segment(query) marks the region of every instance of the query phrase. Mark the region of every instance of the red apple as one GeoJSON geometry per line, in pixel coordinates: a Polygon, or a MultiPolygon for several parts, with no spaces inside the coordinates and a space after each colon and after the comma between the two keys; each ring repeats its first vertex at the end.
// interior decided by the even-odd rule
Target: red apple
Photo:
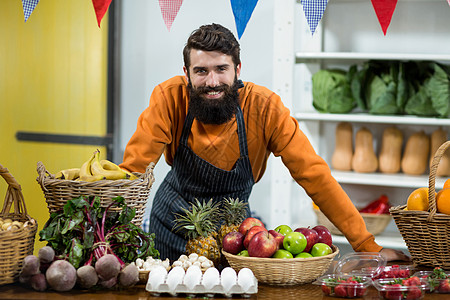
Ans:
{"type": "Polygon", "coordinates": [[[332,237],[330,232],[325,226],[321,225],[318,225],[312,228],[312,229],[316,231],[317,232],[319,237],[318,242],[318,243],[322,243],[326,244],[331,247],[332,243],[332,237]]]}
{"type": "Polygon", "coordinates": [[[283,241],[285,236],[282,234],[274,230],[269,230],[268,232],[272,235],[273,235],[275,239],[278,243],[279,250],[280,249],[284,248],[283,247],[283,241]]]}
{"type": "Polygon", "coordinates": [[[243,250],[244,248],[243,243],[244,237],[241,233],[236,231],[232,231],[224,236],[222,243],[222,246],[225,251],[232,254],[236,254],[243,250]]]}
{"type": "Polygon", "coordinates": [[[254,226],[260,226],[265,227],[263,223],[263,222],[258,219],[252,217],[248,217],[241,223],[238,231],[245,236],[250,228],[254,226]]]}
{"type": "Polygon", "coordinates": [[[307,241],[307,245],[303,252],[310,252],[310,251],[313,246],[313,245],[317,243],[319,239],[319,235],[318,234],[315,230],[308,227],[300,227],[296,229],[293,231],[302,233],[305,237],[307,241]]]}
{"type": "Polygon", "coordinates": [[[272,257],[274,253],[278,250],[278,243],[273,236],[266,231],[262,231],[255,234],[251,240],[248,246],[248,252],[250,257],[260,257],[267,258],[272,257]]]}
{"type": "Polygon", "coordinates": [[[267,233],[267,229],[265,227],[261,226],[254,226],[250,228],[244,238],[243,244],[246,249],[248,249],[248,244],[249,246],[250,241],[256,233],[260,232],[261,231],[266,231],[267,233]]]}

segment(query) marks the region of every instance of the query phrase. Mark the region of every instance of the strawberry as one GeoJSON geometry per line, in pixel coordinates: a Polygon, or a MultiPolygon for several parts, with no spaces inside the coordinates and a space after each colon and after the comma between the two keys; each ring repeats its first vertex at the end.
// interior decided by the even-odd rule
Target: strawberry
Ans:
{"type": "Polygon", "coordinates": [[[450,284],[449,279],[443,279],[440,283],[438,288],[438,292],[441,293],[450,293],[450,284]]]}
{"type": "Polygon", "coordinates": [[[398,284],[388,285],[384,286],[386,287],[385,298],[391,300],[400,300],[403,298],[402,289],[402,285],[397,283],[398,284]]]}
{"type": "Polygon", "coordinates": [[[322,287],[322,291],[324,295],[330,295],[331,293],[331,287],[326,285],[327,284],[322,284],[321,289],[322,287]]]}
{"type": "Polygon", "coordinates": [[[361,283],[362,279],[359,277],[349,277],[347,281],[347,297],[349,298],[362,297],[365,293],[366,290],[363,284],[361,283]]]}
{"type": "Polygon", "coordinates": [[[410,287],[406,293],[407,293],[406,298],[404,299],[413,300],[421,298],[422,294],[422,290],[417,286],[410,286],[410,287]]]}
{"type": "Polygon", "coordinates": [[[414,286],[421,285],[421,281],[419,277],[415,276],[413,276],[409,278],[403,280],[403,285],[408,286],[414,286]]]}
{"type": "Polygon", "coordinates": [[[334,288],[334,292],[336,297],[345,297],[343,298],[347,297],[347,292],[346,288],[344,284],[340,284],[338,285],[334,288]]]}

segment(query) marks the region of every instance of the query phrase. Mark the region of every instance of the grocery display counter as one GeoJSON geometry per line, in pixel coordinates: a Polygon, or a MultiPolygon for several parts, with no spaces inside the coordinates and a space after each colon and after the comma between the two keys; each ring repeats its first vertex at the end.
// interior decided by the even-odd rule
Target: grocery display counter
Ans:
{"type": "MultiPolygon", "coordinates": [[[[112,300],[119,299],[137,299],[141,300],[148,299],[187,299],[186,295],[183,294],[176,297],[169,295],[154,296],[145,290],[145,285],[138,285],[132,288],[120,291],[108,290],[107,291],[101,290],[96,291],[92,290],[88,291],[74,289],[68,292],[61,293],[52,291],[42,292],[37,292],[29,288],[24,287],[18,284],[0,286],[0,299],[77,299],[75,300],[96,299],[112,300]]],[[[322,295],[321,287],[313,284],[307,284],[288,287],[271,286],[262,284],[258,285],[258,293],[249,297],[243,299],[281,299],[285,300],[294,299],[310,300],[321,299],[345,299],[343,298],[327,297],[322,295]]],[[[362,298],[354,298],[357,299],[381,299],[378,294],[377,290],[371,286],[368,290],[367,294],[362,298]]],[[[425,295],[424,299],[450,299],[450,294],[440,294],[434,293],[425,295]]],[[[218,296],[219,299],[227,299],[223,296],[218,296]]],[[[203,296],[199,295],[198,299],[205,299],[203,296]]],[[[240,298],[236,295],[229,299],[240,298]]]]}

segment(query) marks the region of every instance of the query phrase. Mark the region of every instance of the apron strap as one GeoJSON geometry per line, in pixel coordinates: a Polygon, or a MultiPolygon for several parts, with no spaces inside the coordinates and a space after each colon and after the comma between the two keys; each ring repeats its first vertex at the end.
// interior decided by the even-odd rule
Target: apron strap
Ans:
{"type": "MultiPolygon", "coordinates": [[[[246,135],[244,118],[243,117],[243,113],[239,105],[236,113],[237,129],[237,133],[238,133],[240,153],[241,157],[248,156],[247,136],[246,135]]],[[[185,122],[183,127],[182,134],[180,139],[180,143],[186,146],[188,143],[188,139],[191,129],[194,118],[188,109],[188,111],[185,122]]]]}

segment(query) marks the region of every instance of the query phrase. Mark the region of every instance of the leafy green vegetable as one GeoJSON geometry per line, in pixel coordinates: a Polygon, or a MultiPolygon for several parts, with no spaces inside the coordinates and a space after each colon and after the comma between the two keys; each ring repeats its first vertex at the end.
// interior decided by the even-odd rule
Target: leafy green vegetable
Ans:
{"type": "Polygon", "coordinates": [[[321,70],[315,73],[312,77],[313,91],[312,89],[313,99],[313,105],[319,112],[328,113],[347,113],[351,111],[356,107],[356,103],[352,95],[350,85],[350,81],[345,71],[336,69],[330,69],[328,70],[321,70]]]}
{"type": "Polygon", "coordinates": [[[154,233],[145,233],[142,229],[131,222],[135,215],[135,209],[127,206],[123,197],[115,197],[107,208],[101,207],[100,197],[85,197],[81,196],[68,201],[60,211],[51,214],[50,218],[39,233],[41,241],[47,241],[48,245],[52,247],[57,255],[67,260],[76,268],[82,265],[89,265],[106,254],[112,254],[117,256],[121,264],[132,262],[138,258],[159,257],[159,253],[154,247],[154,233]]]}

